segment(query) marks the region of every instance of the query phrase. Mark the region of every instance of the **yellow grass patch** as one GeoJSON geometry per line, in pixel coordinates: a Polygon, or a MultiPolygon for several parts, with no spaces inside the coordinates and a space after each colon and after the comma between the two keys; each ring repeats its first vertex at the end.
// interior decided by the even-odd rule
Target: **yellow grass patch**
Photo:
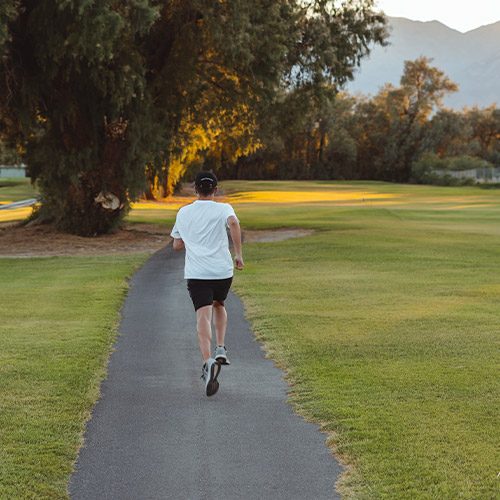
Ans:
{"type": "Polygon", "coordinates": [[[132,203],[131,206],[132,210],[149,210],[153,209],[168,210],[177,210],[186,204],[190,203],[196,199],[195,197],[190,197],[183,196],[181,197],[170,197],[166,198],[156,201],[137,201],[132,203]]]}
{"type": "Polygon", "coordinates": [[[296,191],[259,191],[243,192],[229,196],[227,201],[238,203],[289,203],[293,202],[297,203],[318,202],[350,202],[355,201],[362,202],[366,201],[385,200],[404,197],[400,194],[382,193],[375,193],[363,191],[354,191],[350,192],[340,191],[306,191],[298,190],[296,191]]]}
{"type": "Polygon", "coordinates": [[[23,207],[21,208],[5,210],[0,211],[0,222],[10,222],[24,219],[31,215],[32,211],[32,207],[23,207]]]}

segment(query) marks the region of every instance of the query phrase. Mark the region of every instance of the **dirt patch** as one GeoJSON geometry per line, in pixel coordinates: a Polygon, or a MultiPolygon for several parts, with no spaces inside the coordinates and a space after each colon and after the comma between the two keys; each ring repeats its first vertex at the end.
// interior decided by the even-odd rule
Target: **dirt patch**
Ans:
{"type": "Polygon", "coordinates": [[[47,225],[42,225],[27,227],[21,227],[11,224],[0,225],[0,256],[32,257],[41,256],[97,255],[140,253],[153,253],[168,244],[170,240],[168,227],[151,224],[130,224],[112,234],[104,235],[93,238],[87,238],[60,232],[47,225]]]}
{"type": "Polygon", "coordinates": [[[308,236],[313,234],[316,231],[308,229],[277,229],[275,230],[243,230],[243,236],[244,242],[271,242],[282,241],[288,239],[308,236]]]}
{"type": "MultiPolygon", "coordinates": [[[[0,257],[19,257],[97,255],[144,253],[153,253],[170,243],[170,227],[151,224],[128,224],[114,233],[93,238],[87,238],[60,232],[48,225],[40,225],[25,227],[7,223],[0,225],[0,257]]],[[[243,242],[272,242],[311,235],[315,231],[304,229],[279,229],[275,230],[243,230],[243,242]]]]}

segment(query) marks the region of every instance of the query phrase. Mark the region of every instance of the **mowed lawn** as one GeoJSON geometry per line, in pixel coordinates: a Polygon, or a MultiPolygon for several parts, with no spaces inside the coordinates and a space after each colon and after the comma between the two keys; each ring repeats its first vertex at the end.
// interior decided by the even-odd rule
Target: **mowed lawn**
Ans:
{"type": "MultiPolygon", "coordinates": [[[[339,487],[345,498],[444,499],[488,499],[498,497],[499,449],[498,445],[500,301],[500,190],[414,186],[360,182],[222,182],[221,187],[235,208],[244,228],[304,227],[317,230],[312,236],[273,243],[245,244],[246,269],[236,276],[234,287],[244,300],[249,319],[272,357],[287,371],[294,407],[330,433],[329,444],[348,466],[339,487]]],[[[85,421],[96,397],[112,341],[125,288],[125,278],[146,258],[142,256],[90,258],[0,259],[0,280],[4,291],[0,305],[0,498],[63,498],[85,421]]],[[[171,203],[136,203],[127,221],[173,223],[181,199],[171,203]]]]}
{"type": "Polygon", "coordinates": [[[37,193],[30,183],[30,179],[26,178],[0,178],[0,203],[8,203],[36,197],[37,193]]]}
{"type": "MultiPolygon", "coordinates": [[[[244,228],[306,227],[318,230],[313,236],[273,243],[253,243],[245,245],[246,270],[237,274],[234,287],[243,298],[250,321],[270,354],[288,372],[292,402],[299,412],[322,425],[329,434],[329,445],[348,467],[338,487],[345,498],[438,499],[486,499],[499,498],[499,444],[500,234],[500,190],[400,185],[372,182],[258,182],[222,182],[221,186],[235,208],[244,228]]],[[[172,207],[156,205],[150,212],[144,205],[130,214],[130,220],[154,220],[172,224],[175,213],[172,207]]]]}
{"type": "MultiPolygon", "coordinates": [[[[500,234],[500,192],[480,189],[345,183],[297,183],[296,190],[309,193],[314,202],[279,203],[279,185],[256,183],[257,193],[248,193],[252,186],[245,185],[246,195],[257,204],[234,204],[243,224],[254,227],[296,226],[318,229],[314,236],[281,242],[245,245],[246,270],[238,275],[234,285],[245,302],[249,318],[274,359],[287,370],[292,387],[292,400],[301,413],[320,423],[330,434],[329,444],[349,467],[338,487],[346,498],[473,499],[499,498],[499,446],[500,234]]],[[[289,184],[284,186],[282,200],[298,198],[289,184]]]]}
{"type": "Polygon", "coordinates": [[[67,498],[66,487],[81,440],[85,422],[98,396],[99,384],[105,373],[106,362],[113,342],[119,317],[118,312],[127,288],[125,277],[131,274],[145,259],[145,255],[127,256],[68,257],[17,259],[0,259],[0,281],[2,289],[0,304],[0,499],[43,498],[67,498]]]}

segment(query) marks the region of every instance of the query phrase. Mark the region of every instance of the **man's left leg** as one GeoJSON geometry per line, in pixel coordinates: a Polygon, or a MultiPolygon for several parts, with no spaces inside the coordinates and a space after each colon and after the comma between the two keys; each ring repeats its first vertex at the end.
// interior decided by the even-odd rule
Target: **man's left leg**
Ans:
{"type": "Polygon", "coordinates": [[[197,329],[199,346],[204,363],[210,358],[211,350],[211,342],[212,334],[211,330],[212,312],[212,305],[209,305],[198,308],[196,312],[197,322],[197,329]]]}
{"type": "Polygon", "coordinates": [[[214,323],[217,345],[219,346],[223,346],[227,327],[227,313],[223,302],[219,301],[213,301],[213,311],[214,323]]]}

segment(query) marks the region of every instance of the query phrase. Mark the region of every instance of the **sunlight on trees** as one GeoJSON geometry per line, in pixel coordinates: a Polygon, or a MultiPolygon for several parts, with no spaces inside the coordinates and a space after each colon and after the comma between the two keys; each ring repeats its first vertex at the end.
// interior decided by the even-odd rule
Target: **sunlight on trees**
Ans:
{"type": "MultiPolygon", "coordinates": [[[[100,2],[7,0],[0,5],[0,127],[1,136],[22,145],[27,150],[23,158],[42,195],[42,204],[34,220],[49,222],[64,230],[88,236],[104,233],[119,224],[135,198],[145,191],[147,182],[153,183],[150,195],[161,185],[170,194],[187,168],[200,162],[224,163],[255,151],[262,141],[276,98],[291,89],[332,87],[335,92],[345,83],[374,43],[383,43],[387,35],[384,16],[374,10],[374,0],[341,1],[311,0],[304,9],[304,1],[262,0],[223,2],[205,0],[124,2],[109,0],[100,2]]],[[[325,134],[318,147],[325,146],[325,134]]]]}

